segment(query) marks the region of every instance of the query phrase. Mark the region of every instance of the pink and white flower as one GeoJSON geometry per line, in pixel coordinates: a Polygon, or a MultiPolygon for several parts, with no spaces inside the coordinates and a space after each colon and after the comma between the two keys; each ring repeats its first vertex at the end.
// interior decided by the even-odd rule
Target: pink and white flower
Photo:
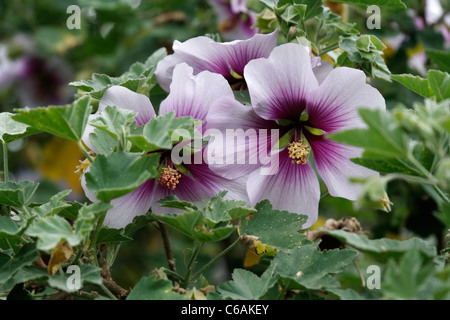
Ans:
{"type": "MultiPolygon", "coordinates": [[[[183,164],[189,175],[177,169],[177,165],[171,161],[171,152],[169,150],[161,155],[160,163],[163,169],[158,178],[148,180],[133,192],[110,201],[113,208],[108,211],[105,220],[105,225],[115,228],[122,228],[131,222],[135,216],[146,214],[151,207],[153,213],[158,214],[174,210],[161,207],[156,202],[170,195],[176,195],[179,199],[193,202],[212,197],[222,190],[228,190],[227,198],[246,200],[242,181],[226,179],[212,172],[206,163],[183,164]]],[[[193,75],[192,68],[183,63],[176,66],[174,70],[174,80],[170,87],[171,91],[168,97],[160,104],[159,115],[174,111],[176,117],[190,116],[201,121],[206,125],[206,119],[210,106],[218,99],[224,97],[232,98],[233,94],[227,82],[222,76],[206,71],[193,75]]],[[[115,106],[119,108],[128,109],[137,113],[135,120],[138,126],[144,125],[156,115],[151,102],[147,97],[120,86],[113,86],[106,91],[100,101],[97,113],[90,116],[90,120],[96,117],[108,106],[115,106]]],[[[89,135],[95,129],[89,125],[84,134],[83,141],[92,151],[96,152],[89,139],[89,135]]],[[[86,186],[85,179],[83,174],[82,183],[86,196],[92,201],[97,201],[96,197],[86,186]]]]}
{"type": "MultiPolygon", "coordinates": [[[[374,88],[366,83],[366,76],[362,71],[344,67],[334,69],[324,68],[315,76],[310,56],[303,46],[295,44],[285,44],[274,49],[269,57],[250,61],[246,66],[244,72],[250,95],[252,107],[246,106],[229,97],[222,98],[215,103],[207,117],[209,127],[225,131],[232,124],[233,128],[250,129],[278,129],[281,136],[288,137],[289,143],[275,154],[279,159],[278,171],[271,175],[262,175],[258,167],[253,164],[243,165],[209,164],[213,171],[227,178],[232,179],[248,175],[246,186],[251,206],[264,199],[269,199],[274,208],[307,215],[309,218],[304,228],[311,226],[317,219],[320,194],[319,181],[314,169],[312,163],[332,196],[356,200],[360,192],[359,186],[348,181],[352,177],[365,177],[378,174],[376,172],[355,164],[349,159],[360,156],[361,150],[354,147],[339,144],[326,138],[327,134],[364,125],[356,109],[360,107],[385,109],[385,102],[381,94],[374,88]]],[[[241,153],[248,145],[236,147],[241,153]]]]}
{"type": "Polygon", "coordinates": [[[194,75],[204,71],[208,71],[220,74],[234,87],[239,89],[245,86],[245,79],[243,75],[244,68],[248,62],[254,59],[268,57],[277,44],[278,32],[276,31],[270,34],[257,34],[251,38],[246,40],[238,40],[222,43],[216,42],[210,38],[203,36],[190,39],[182,43],[178,41],[174,41],[173,46],[174,53],[166,57],[158,63],[155,73],[156,78],[161,87],[168,92],[173,76],[173,70],[177,64],[184,62],[193,68],[194,75]]]}

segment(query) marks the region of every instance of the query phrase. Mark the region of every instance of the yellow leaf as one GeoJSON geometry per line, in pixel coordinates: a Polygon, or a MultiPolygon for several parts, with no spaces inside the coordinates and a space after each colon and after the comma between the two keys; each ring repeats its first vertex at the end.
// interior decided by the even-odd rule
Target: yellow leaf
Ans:
{"type": "Polygon", "coordinates": [[[267,245],[258,240],[257,240],[253,242],[256,250],[256,254],[260,255],[264,255],[275,256],[276,254],[276,248],[272,246],[267,245]]]}
{"type": "Polygon", "coordinates": [[[255,265],[259,263],[260,258],[259,254],[258,256],[254,251],[248,249],[246,255],[244,262],[244,267],[247,268],[248,268],[255,265]]]}
{"type": "Polygon", "coordinates": [[[52,250],[50,260],[48,266],[48,273],[52,276],[53,276],[62,264],[69,260],[73,252],[73,250],[69,243],[66,241],[61,241],[56,247],[56,248],[52,250]]]}
{"type": "Polygon", "coordinates": [[[202,292],[198,290],[194,287],[194,288],[186,292],[186,295],[189,299],[194,300],[207,300],[206,296],[202,292]]]}

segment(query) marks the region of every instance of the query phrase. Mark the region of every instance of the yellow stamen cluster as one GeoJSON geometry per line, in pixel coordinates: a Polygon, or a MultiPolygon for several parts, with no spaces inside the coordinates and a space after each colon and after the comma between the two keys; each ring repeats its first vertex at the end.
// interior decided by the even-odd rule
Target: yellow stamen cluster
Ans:
{"type": "MultiPolygon", "coordinates": [[[[75,173],[82,175],[90,165],[92,163],[89,161],[90,160],[86,158],[85,160],[81,161],[82,160],[78,161],[81,163],[76,167],[76,169],[75,173]]],[[[95,157],[93,153],[91,152],[88,153],[90,154],[92,159],[95,159],[95,157]]]]}
{"type": "Polygon", "coordinates": [[[167,188],[168,189],[173,191],[176,187],[179,182],[181,175],[177,170],[172,168],[166,167],[165,169],[164,167],[160,173],[159,182],[162,186],[167,188]]]}
{"type": "Polygon", "coordinates": [[[289,157],[293,159],[292,162],[294,164],[300,164],[305,165],[310,152],[310,146],[299,141],[300,142],[293,142],[288,145],[288,147],[289,157]]]}

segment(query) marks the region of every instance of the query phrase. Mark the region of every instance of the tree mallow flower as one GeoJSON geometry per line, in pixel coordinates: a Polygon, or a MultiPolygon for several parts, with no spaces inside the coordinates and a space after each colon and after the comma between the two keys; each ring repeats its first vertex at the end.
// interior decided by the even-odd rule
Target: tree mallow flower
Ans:
{"type": "MultiPolygon", "coordinates": [[[[261,164],[224,164],[209,162],[213,171],[227,178],[232,179],[248,175],[246,186],[251,206],[264,199],[269,199],[274,208],[307,215],[309,218],[304,228],[311,226],[317,219],[320,194],[319,181],[311,164],[314,160],[315,168],[333,196],[356,200],[360,191],[358,185],[350,183],[349,178],[377,175],[373,171],[353,163],[349,159],[360,156],[361,150],[351,146],[343,145],[327,139],[327,134],[364,125],[356,109],[360,107],[385,109],[385,103],[381,94],[374,88],[366,83],[366,76],[362,71],[344,67],[333,69],[323,68],[319,74],[315,75],[310,56],[303,46],[296,44],[284,44],[274,49],[269,57],[250,61],[245,67],[244,74],[249,90],[252,107],[245,106],[233,99],[226,97],[216,101],[207,117],[209,127],[224,131],[230,128],[253,129],[258,133],[260,129],[279,130],[280,142],[279,149],[271,155],[278,158],[278,168],[270,174],[261,175],[261,164]]],[[[254,146],[250,147],[247,141],[245,145],[237,146],[237,152],[256,152],[254,146]]],[[[214,142],[207,148],[214,148],[221,145],[214,142]]],[[[269,141],[268,146],[274,147],[274,141],[269,141]]],[[[222,154],[227,154],[228,150],[222,150],[222,154]]]]}
{"type": "MultiPolygon", "coordinates": [[[[188,173],[180,171],[176,164],[171,159],[171,150],[160,155],[161,168],[159,177],[147,181],[134,191],[126,195],[111,201],[113,208],[108,211],[105,220],[105,225],[116,228],[122,228],[132,221],[135,216],[147,213],[151,206],[153,213],[173,212],[173,209],[162,208],[155,202],[170,195],[175,195],[182,200],[189,201],[196,201],[212,197],[222,190],[228,190],[227,197],[235,199],[245,199],[245,190],[242,183],[237,180],[232,181],[217,175],[211,171],[206,163],[182,164],[188,173]]],[[[159,113],[164,114],[174,111],[176,117],[188,116],[205,122],[210,105],[219,98],[224,97],[232,98],[233,94],[227,82],[222,76],[205,71],[193,76],[192,68],[183,63],[176,66],[174,70],[174,80],[171,85],[169,96],[161,103],[159,113]]],[[[135,120],[138,126],[145,125],[155,114],[152,104],[147,97],[120,86],[113,86],[106,91],[100,101],[97,113],[90,116],[90,120],[96,117],[108,106],[115,106],[119,108],[128,109],[137,113],[135,120]]],[[[89,134],[95,129],[90,125],[84,133],[83,140],[92,151],[96,152],[89,139],[89,134]]],[[[86,196],[92,201],[96,201],[95,195],[86,187],[84,174],[81,179],[86,196]]]]}
{"type": "Polygon", "coordinates": [[[174,41],[173,46],[174,53],[166,57],[158,63],[155,73],[156,78],[161,87],[169,93],[174,67],[183,61],[193,68],[195,74],[205,70],[223,75],[232,86],[237,89],[245,87],[245,80],[243,77],[244,66],[250,61],[258,58],[268,57],[270,53],[277,45],[278,31],[269,34],[256,34],[251,38],[244,40],[238,40],[222,43],[216,42],[210,38],[203,36],[190,39],[182,43],[178,41],[174,41]]]}
{"type": "Polygon", "coordinates": [[[256,21],[256,14],[252,11],[248,9],[246,0],[208,0],[209,3],[216,13],[218,21],[218,28],[221,33],[223,39],[228,40],[243,40],[251,37],[258,33],[258,29],[253,27],[256,21]]]}

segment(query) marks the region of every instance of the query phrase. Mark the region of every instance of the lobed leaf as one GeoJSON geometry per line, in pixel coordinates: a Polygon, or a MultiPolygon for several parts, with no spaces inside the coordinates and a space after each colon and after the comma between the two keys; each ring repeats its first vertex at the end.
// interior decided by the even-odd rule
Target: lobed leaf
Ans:
{"type": "Polygon", "coordinates": [[[29,203],[37,188],[39,184],[35,182],[31,181],[11,182],[6,182],[0,181],[0,203],[8,206],[21,207],[29,203]]]}
{"type": "Polygon", "coordinates": [[[159,155],[155,154],[144,156],[139,153],[128,153],[120,151],[108,155],[98,154],[90,167],[90,171],[85,173],[87,187],[96,194],[97,199],[106,202],[129,193],[136,189],[146,181],[157,176],[157,170],[159,155]]]}
{"type": "Polygon", "coordinates": [[[437,252],[436,247],[429,244],[423,240],[417,238],[413,238],[401,241],[385,238],[373,240],[361,235],[341,230],[336,230],[320,229],[325,233],[362,252],[372,256],[382,261],[386,261],[390,258],[398,258],[406,252],[413,250],[417,250],[429,258],[436,256],[437,252]]]}
{"type": "Polygon", "coordinates": [[[88,121],[88,117],[92,109],[90,105],[90,97],[86,96],[69,105],[63,106],[54,106],[29,109],[30,108],[16,109],[17,113],[12,118],[17,121],[24,123],[37,130],[44,131],[59,137],[77,142],[81,140],[88,121]]]}
{"type": "Polygon", "coordinates": [[[12,119],[13,113],[4,112],[0,114],[0,141],[4,143],[9,143],[21,138],[38,133],[41,132],[40,131],[25,124],[12,119]]]}

